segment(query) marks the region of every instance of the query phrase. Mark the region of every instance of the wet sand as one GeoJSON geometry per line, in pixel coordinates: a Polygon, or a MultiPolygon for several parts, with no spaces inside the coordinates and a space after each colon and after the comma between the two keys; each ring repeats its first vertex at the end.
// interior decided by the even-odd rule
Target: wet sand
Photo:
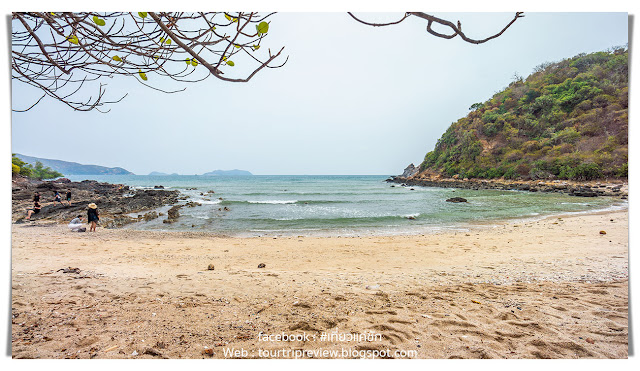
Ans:
{"type": "Polygon", "coordinates": [[[12,349],[14,358],[250,358],[273,357],[356,358],[374,355],[397,358],[622,358],[628,356],[628,212],[622,211],[475,227],[467,231],[415,236],[337,238],[224,238],[200,234],[98,229],[97,233],[74,233],[59,225],[32,224],[12,226],[12,349]],[[297,335],[297,341],[276,341],[275,335],[297,335]],[[61,268],[79,268],[80,273],[65,273],[61,268]],[[269,342],[259,334],[272,335],[269,342]]]}

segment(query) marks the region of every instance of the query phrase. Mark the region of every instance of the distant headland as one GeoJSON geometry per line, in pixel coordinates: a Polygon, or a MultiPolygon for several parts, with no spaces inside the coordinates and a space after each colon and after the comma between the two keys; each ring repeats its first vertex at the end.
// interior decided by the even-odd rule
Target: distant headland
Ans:
{"type": "Polygon", "coordinates": [[[27,163],[34,165],[38,162],[42,163],[44,167],[49,167],[53,170],[64,174],[65,176],[70,175],[132,175],[133,173],[125,169],[118,167],[107,167],[96,165],[91,165],[81,164],[74,162],[70,162],[59,160],[34,157],[16,153],[15,156],[27,163]]]}

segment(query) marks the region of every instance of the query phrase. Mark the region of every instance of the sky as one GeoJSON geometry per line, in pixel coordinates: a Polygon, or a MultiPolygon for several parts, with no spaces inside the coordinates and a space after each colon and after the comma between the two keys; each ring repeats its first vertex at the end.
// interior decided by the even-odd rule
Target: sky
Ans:
{"type": "MultiPolygon", "coordinates": [[[[344,13],[279,13],[272,17],[269,33],[263,45],[275,50],[284,45],[289,60],[283,68],[260,71],[249,83],[230,83],[211,78],[197,84],[190,84],[184,92],[173,94],[160,93],[140,85],[132,77],[108,80],[108,94],[114,98],[129,93],[122,102],[112,105],[110,113],[76,112],[56,101],[45,100],[29,112],[11,114],[11,151],[32,156],[124,168],[137,174],[147,174],[152,171],[186,174],[200,174],[217,169],[244,169],[256,174],[400,174],[409,163],[419,164],[449,125],[467,114],[471,104],[484,101],[508,85],[516,74],[527,77],[537,65],[625,44],[628,40],[627,13],[527,13],[500,37],[480,45],[469,44],[459,39],[445,40],[428,35],[425,21],[412,17],[397,26],[374,28],[360,24],[344,13]]],[[[513,12],[503,13],[430,13],[452,21],[460,20],[468,37],[482,38],[497,32],[513,18],[513,12]]],[[[41,94],[34,89],[14,83],[11,91],[13,108],[20,109],[30,106],[41,94]]],[[[399,13],[355,13],[363,19],[382,22],[397,19],[399,13]]]]}

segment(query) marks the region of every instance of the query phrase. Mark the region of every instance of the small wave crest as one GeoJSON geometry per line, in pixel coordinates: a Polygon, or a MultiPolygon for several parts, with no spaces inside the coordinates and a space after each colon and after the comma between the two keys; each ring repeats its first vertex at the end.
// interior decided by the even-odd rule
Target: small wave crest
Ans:
{"type": "Polygon", "coordinates": [[[203,200],[199,199],[201,200],[193,200],[202,204],[209,204],[213,205],[214,204],[218,204],[222,203],[222,200],[216,199],[218,200],[203,200]]]}
{"type": "Polygon", "coordinates": [[[258,201],[253,200],[249,200],[246,202],[253,204],[294,204],[298,202],[297,200],[256,200],[258,201]]]}

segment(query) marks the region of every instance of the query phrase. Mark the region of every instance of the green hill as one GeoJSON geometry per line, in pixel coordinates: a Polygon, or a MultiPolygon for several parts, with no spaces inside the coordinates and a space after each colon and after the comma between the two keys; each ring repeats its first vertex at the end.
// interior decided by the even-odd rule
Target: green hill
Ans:
{"type": "Polygon", "coordinates": [[[472,105],[469,114],[451,125],[438,141],[434,150],[428,153],[419,168],[421,173],[436,173],[451,177],[456,175],[466,178],[547,179],[564,179],[585,180],[627,177],[628,143],[628,48],[618,48],[611,51],[580,55],[555,63],[547,63],[536,67],[535,72],[524,80],[518,79],[486,102],[472,105]]]}

